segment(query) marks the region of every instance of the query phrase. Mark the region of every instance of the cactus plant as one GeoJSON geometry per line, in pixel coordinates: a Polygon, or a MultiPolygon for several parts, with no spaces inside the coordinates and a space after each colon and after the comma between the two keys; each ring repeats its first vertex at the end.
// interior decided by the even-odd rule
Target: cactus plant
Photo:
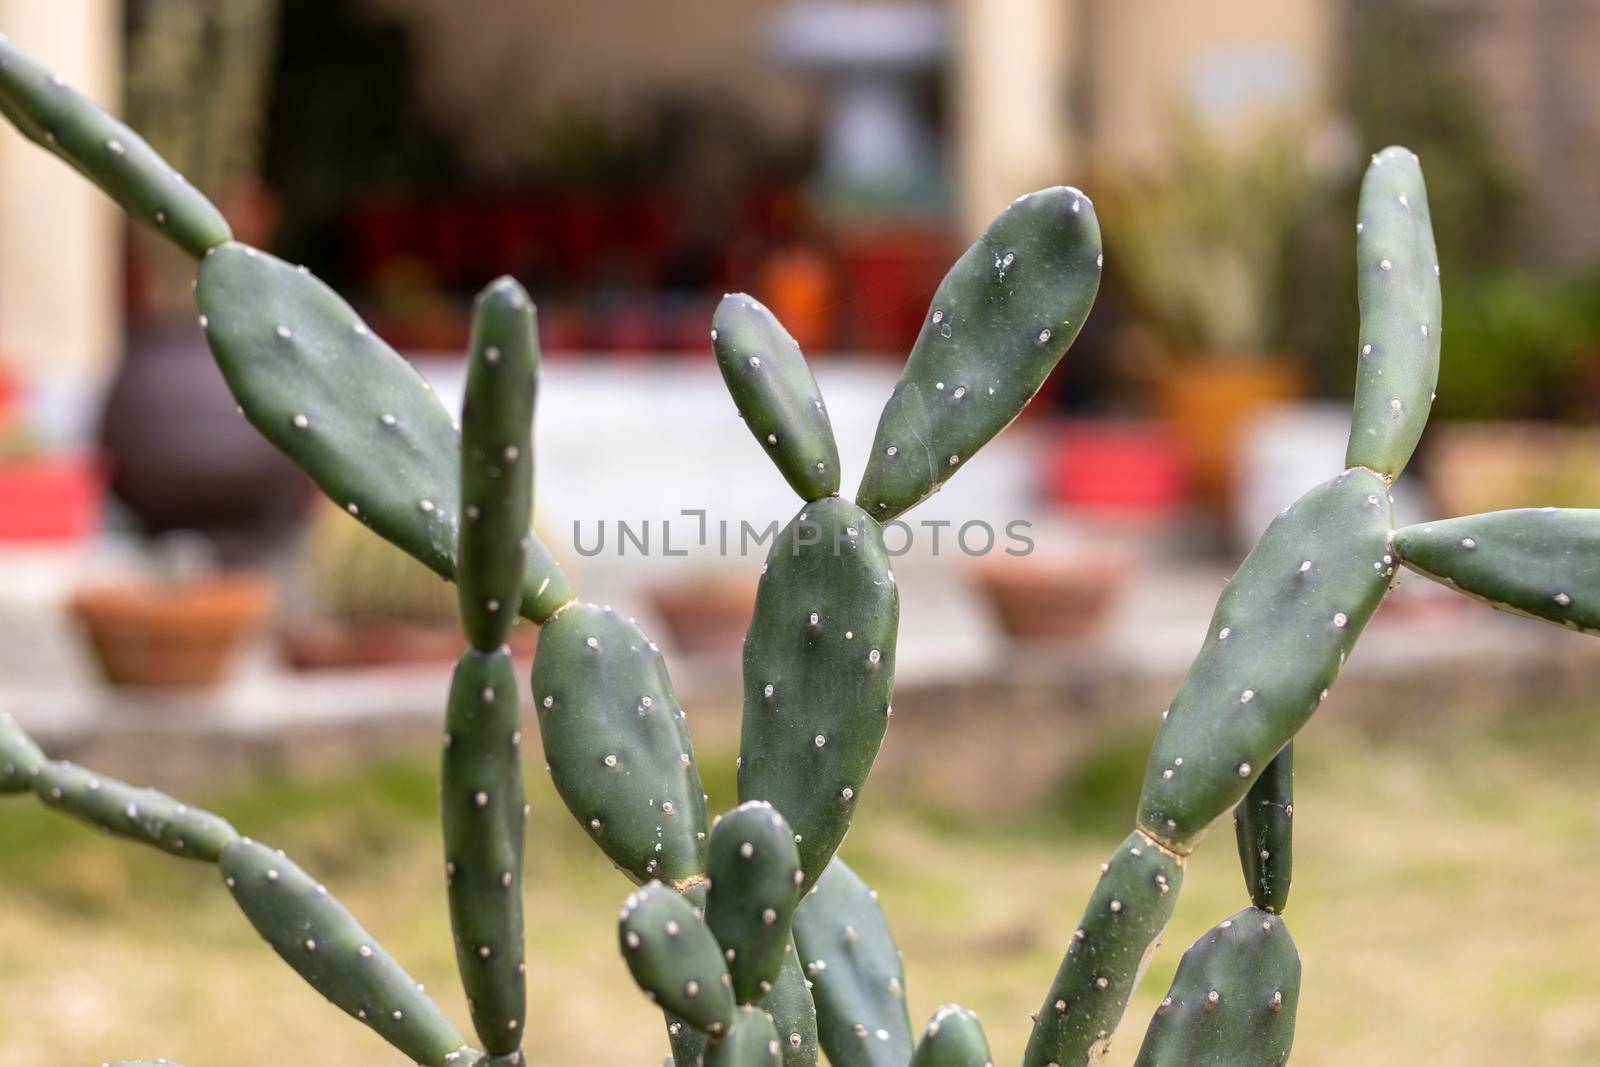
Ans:
{"type": "MultiPolygon", "coordinates": [[[[821,395],[794,340],[758,301],[731,295],[717,311],[711,344],[737,407],[803,505],[767,561],[746,644],[738,808],[711,826],[693,752],[662,656],[636,624],[610,608],[582,603],[530,529],[537,344],[532,301],[509,279],[490,285],[477,304],[462,430],[416,374],[337,295],[306,272],[232,240],[217,211],[129,132],[0,38],[0,112],[198,258],[200,327],[246,416],[348,513],[457,585],[467,643],[449,694],[441,778],[446,880],[458,958],[480,1053],[325,888],[287,858],[202,811],[47,757],[11,719],[0,715],[0,794],[26,794],[102,829],[217,868],[248,921],[315,990],[425,1067],[520,1067],[524,1034],[523,808],[520,701],[504,643],[516,611],[542,626],[530,691],[557,793],[606,856],[636,884],[620,913],[620,954],[642,991],[663,1009],[675,1067],[815,1067],[822,1052],[835,1067],[993,1067],[977,1018],[954,1005],[941,1009],[914,1044],[900,956],[874,892],[836,856],[890,720],[899,600],[880,526],[933,492],[1017,415],[1064,353],[1094,302],[1102,259],[1092,203],[1074,188],[1048,189],[1017,200],[950,270],[884,414],[856,503],[839,498],[838,455],[821,395]]],[[[1221,597],[1194,663],[1161,721],[1132,830],[1108,861],[1036,1015],[1024,1067],[1084,1067],[1098,1062],[1178,902],[1188,857],[1214,822],[1232,809],[1251,906],[1205,935],[1187,955],[1139,1053],[1139,1064],[1283,1064],[1292,1042],[1300,962],[1281,915],[1288,898],[1293,738],[1320,705],[1401,563],[1503,608],[1581,630],[1600,630],[1597,511],[1510,512],[1393,529],[1390,490],[1422,432],[1437,372],[1440,303],[1425,189],[1416,157],[1396,147],[1372,157],[1359,207],[1361,350],[1348,464],[1274,520],[1221,597]]]]}

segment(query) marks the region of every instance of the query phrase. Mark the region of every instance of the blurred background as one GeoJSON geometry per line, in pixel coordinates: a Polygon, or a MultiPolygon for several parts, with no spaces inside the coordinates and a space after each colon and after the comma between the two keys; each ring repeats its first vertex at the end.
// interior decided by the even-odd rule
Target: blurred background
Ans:
{"type": "MultiPolygon", "coordinates": [[[[895,721],[845,854],[877,886],[906,951],[913,1022],[950,999],[981,1011],[1000,1060],[1013,1060],[1105,851],[1124,832],[1157,718],[1194,651],[1222,582],[1276,511],[1342,466],[1356,335],[1352,223],[1367,156],[1398,141],[1422,156],[1439,245],[1447,321],[1434,422],[1395,499],[1399,521],[1506,507],[1600,503],[1600,0],[883,0],[586,0],[0,0],[0,30],[132,124],[224,209],[238,234],[330,282],[455,405],[472,294],[500,272],[516,275],[538,300],[546,367],[537,432],[539,529],[585,598],[619,605],[661,641],[691,719],[713,807],[732,802],[740,645],[764,548],[739,535],[787,520],[797,504],[736,416],[708,350],[710,313],[725,290],[749,290],[777,313],[808,353],[831,411],[852,492],[877,419],[945,269],[999,210],[1024,191],[1069,182],[1094,198],[1105,235],[1105,277],[1093,317],[1030,411],[890,538],[904,602],[895,721]]],[[[127,222],[101,194],[7,128],[0,141],[0,700],[53,754],[208,802],[324,879],[451,1009],[459,1009],[438,869],[433,747],[458,636],[452,590],[330,506],[239,417],[194,322],[191,263],[127,222]]],[[[1291,921],[1307,962],[1297,1065],[1600,1063],[1600,917],[1587,907],[1600,814],[1586,791],[1600,747],[1600,645],[1489,610],[1404,574],[1300,751],[1299,878],[1291,921]]],[[[0,1067],[43,1067],[136,1056],[251,1067],[319,1056],[355,1067],[397,1062],[380,1042],[321,1003],[259,945],[205,871],[112,846],[18,799],[0,811],[0,1067]]],[[[534,760],[530,948],[536,1063],[658,1063],[665,1035],[613,955],[612,912],[625,889],[560,809],[534,760]]],[[[1184,946],[1244,901],[1230,841],[1197,855],[1180,915],[1108,1063],[1127,1064],[1184,946]]],[[[537,632],[523,625],[513,645],[530,659],[537,632]]]]}

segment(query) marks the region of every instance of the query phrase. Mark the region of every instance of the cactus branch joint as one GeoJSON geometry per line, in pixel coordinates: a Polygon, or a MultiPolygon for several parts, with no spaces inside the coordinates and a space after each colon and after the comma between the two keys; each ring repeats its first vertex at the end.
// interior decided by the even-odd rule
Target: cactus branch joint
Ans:
{"type": "MultiPolygon", "coordinates": [[[[46,756],[9,717],[0,715],[0,793],[23,794],[112,834],[215,868],[249,924],[316,991],[413,1061],[433,1067],[516,1067],[523,1062],[526,958],[521,907],[524,819],[518,684],[502,645],[515,613],[542,625],[531,692],[554,785],[584,833],[633,884],[618,924],[619,952],[643,993],[665,1011],[674,1063],[813,1067],[823,1052],[833,1065],[988,1065],[988,1043],[974,1014],[947,1005],[917,1034],[907,1019],[900,957],[875,894],[837,857],[891,718],[900,599],[883,530],[950,479],[1021,412],[1069,348],[1094,304],[1103,258],[1093,202],[1070,186],[1039,190],[1010,204],[947,273],[880,421],[856,500],[838,497],[841,464],[825,402],[794,338],[759,300],[731,294],[715,312],[710,348],[739,412],[800,505],[766,560],[745,648],[738,809],[710,819],[691,740],[662,655],[636,623],[581,601],[532,530],[534,460],[528,442],[540,376],[536,318],[531,297],[510,278],[491,283],[476,304],[462,429],[418,375],[331,290],[304,271],[235,240],[220,213],[139,137],[0,36],[0,114],[198,262],[197,299],[206,339],[245,416],[350,515],[458,585],[464,645],[446,708],[441,797],[446,888],[473,1044],[312,874],[208,812],[46,756]]],[[[1396,530],[1390,490],[1423,433],[1438,373],[1441,300],[1431,221],[1418,157],[1396,146],[1372,156],[1358,202],[1357,283],[1362,320],[1347,463],[1274,520],[1220,597],[1200,651],[1161,720],[1131,832],[1108,860],[1037,1012],[1024,1067],[1080,1067],[1099,1062],[1180,896],[1187,857],[1216,822],[1233,812],[1249,904],[1191,947],[1140,1048],[1137,1063],[1283,1064],[1293,1042],[1301,963],[1285,922],[1292,857],[1292,739],[1318,709],[1401,565],[1503,609],[1590,633],[1600,629],[1600,511],[1543,509],[1464,517],[1396,530]]]]}

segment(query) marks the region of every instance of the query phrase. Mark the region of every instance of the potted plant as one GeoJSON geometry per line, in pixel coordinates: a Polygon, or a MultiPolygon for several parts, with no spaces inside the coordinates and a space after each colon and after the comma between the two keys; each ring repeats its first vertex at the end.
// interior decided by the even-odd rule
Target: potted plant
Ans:
{"type": "Polygon", "coordinates": [[[1301,373],[1283,350],[1282,296],[1293,240],[1308,188],[1302,143],[1289,128],[1271,123],[1240,142],[1220,144],[1192,117],[1177,122],[1170,157],[1159,171],[1123,175],[1102,209],[1107,247],[1116,250],[1106,265],[1129,299],[1139,325],[1124,339],[1184,457],[1191,493],[1202,503],[1221,508],[1229,501],[1233,454],[1239,428],[1263,409],[1294,398],[1301,392],[1301,373]]]}
{"type": "Polygon", "coordinates": [[[708,570],[694,578],[662,583],[651,587],[649,593],[652,605],[669,633],[674,648],[686,654],[720,653],[738,649],[744,640],[756,599],[756,584],[745,575],[708,570]]]}
{"type": "Polygon", "coordinates": [[[94,456],[83,452],[50,450],[40,445],[19,411],[19,386],[7,376],[0,376],[0,543],[69,544],[83,540],[98,528],[103,477],[94,456]]]}
{"type": "MultiPolygon", "coordinates": [[[[279,631],[280,652],[293,667],[305,670],[452,662],[460,653],[456,598],[453,587],[329,503],[319,500],[302,544],[300,564],[306,610],[284,622],[279,631]]],[[[513,628],[510,646],[522,657],[530,656],[537,637],[531,626],[513,628]]]]}
{"type": "Polygon", "coordinates": [[[69,600],[69,610],[82,629],[105,679],[111,685],[165,688],[195,688],[215,685],[224,680],[240,645],[261,629],[274,607],[273,588],[265,577],[245,571],[214,569],[215,545],[194,535],[174,535],[156,544],[156,565],[151,573],[115,582],[101,582],[78,589],[69,600]]]}

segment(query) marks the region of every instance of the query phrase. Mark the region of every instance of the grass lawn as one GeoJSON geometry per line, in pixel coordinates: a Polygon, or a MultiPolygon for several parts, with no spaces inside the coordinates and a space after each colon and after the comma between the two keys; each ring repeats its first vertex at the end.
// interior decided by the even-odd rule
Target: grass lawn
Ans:
{"type": "MultiPolygon", "coordinates": [[[[1495,723],[1452,726],[1441,708],[1436,732],[1375,740],[1319,723],[1298,747],[1296,890],[1287,917],[1305,961],[1296,1067],[1600,1063],[1600,914],[1591,891],[1600,881],[1600,806],[1590,793],[1600,755],[1600,708],[1520,711],[1495,723]]],[[[196,1067],[282,1067],[286,1064],[399,1065],[403,1060],[300,983],[238,916],[212,868],[102,839],[20,797],[0,800],[0,1067],[78,1067],[116,1058],[165,1057],[196,1067]]],[[[1142,738],[1109,738],[1064,787],[1058,809],[996,825],[869,791],[844,854],[878,890],[905,953],[914,1026],[942,1002],[959,1001],[983,1016],[999,1065],[1017,1063],[1030,1023],[1103,859],[1123,834],[1143,760],[1142,738]]],[[[283,848],[339,895],[465,1028],[445,913],[431,757],[418,757],[320,781],[259,781],[208,799],[245,833],[283,848]]],[[[535,1066],[656,1067],[666,1050],[659,1018],[634,990],[615,949],[615,911],[627,890],[554,799],[543,773],[531,774],[529,922],[530,1060],[535,1066]]],[[[1107,1061],[1126,1066],[1184,948],[1202,931],[1246,903],[1230,833],[1219,833],[1194,857],[1177,917],[1107,1061]]],[[[707,774],[714,805],[727,806],[732,774],[707,774]]],[[[726,754],[701,754],[706,767],[728,768],[726,754]]]]}

